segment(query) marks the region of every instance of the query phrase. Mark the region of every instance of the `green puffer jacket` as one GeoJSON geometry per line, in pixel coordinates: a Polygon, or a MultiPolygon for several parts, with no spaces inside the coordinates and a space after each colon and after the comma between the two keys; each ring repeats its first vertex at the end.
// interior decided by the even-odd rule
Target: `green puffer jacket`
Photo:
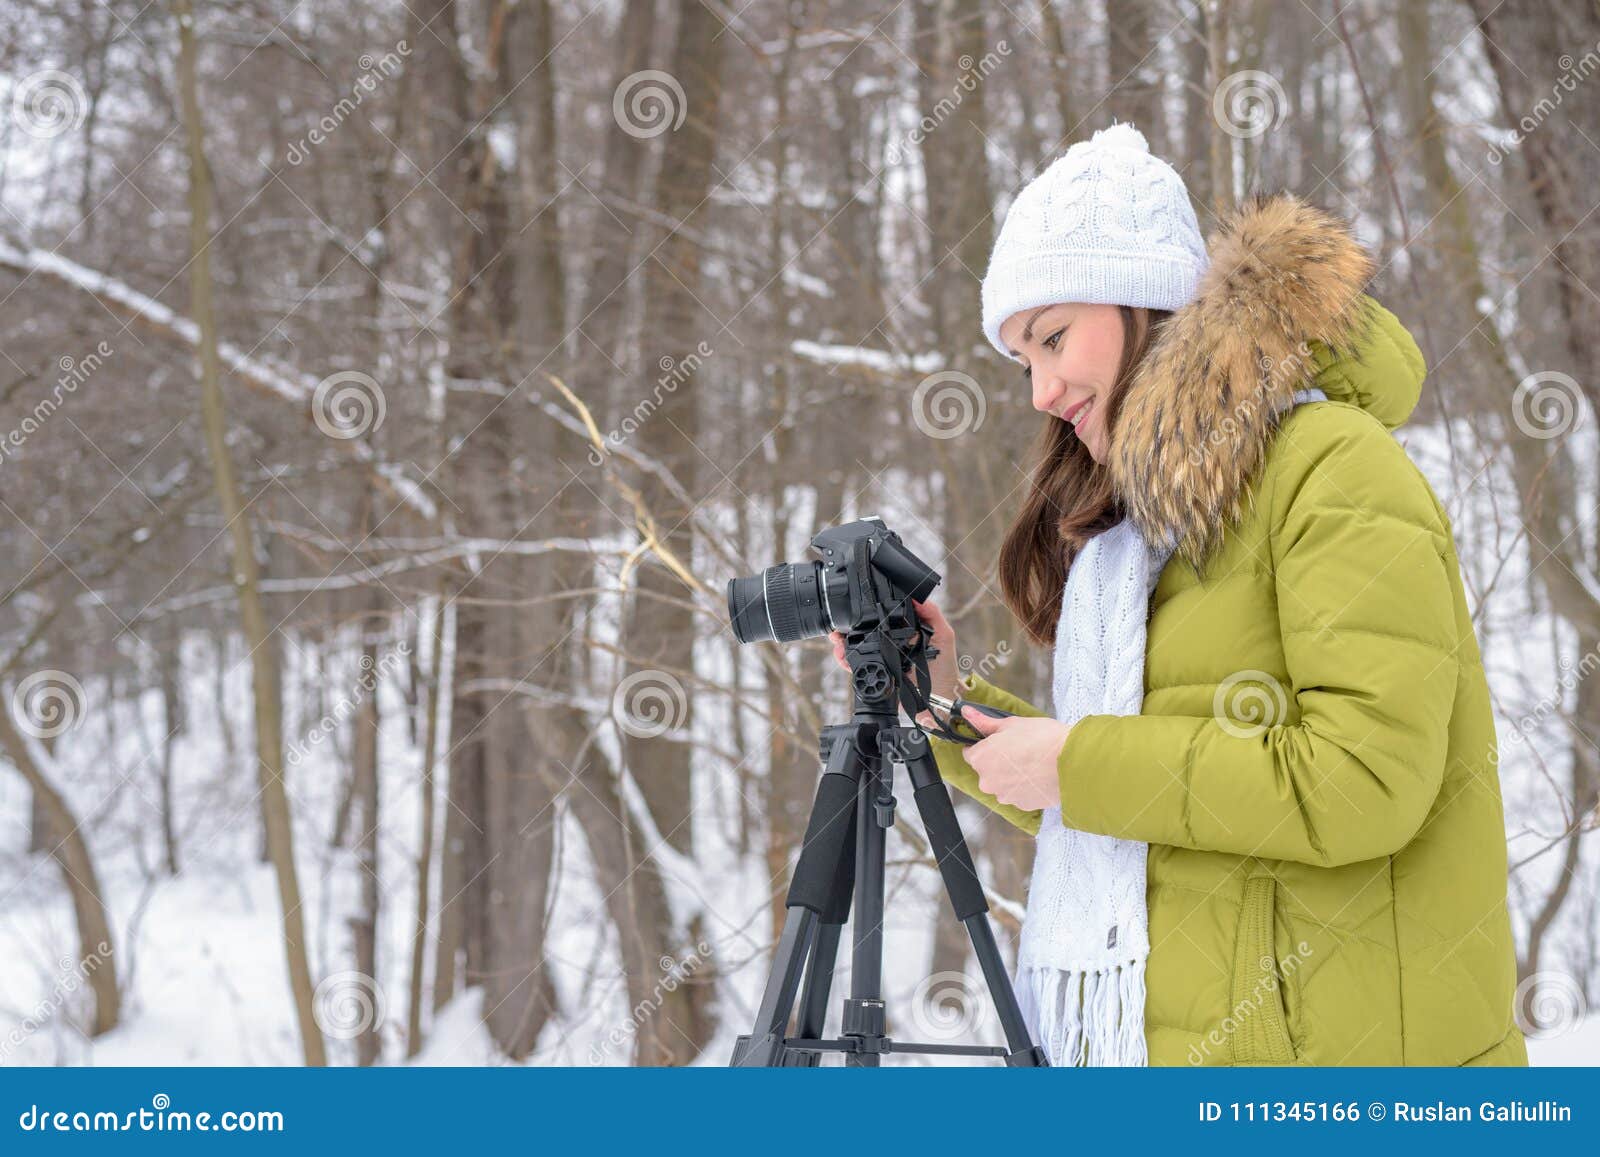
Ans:
{"type": "MultiPolygon", "coordinates": [[[[1526,1065],[1525,1041],[1513,1018],[1515,959],[1507,905],[1507,855],[1491,706],[1447,514],[1391,432],[1412,413],[1426,369],[1416,344],[1394,316],[1362,292],[1373,267],[1342,222],[1285,196],[1247,205],[1212,242],[1212,266],[1196,298],[1170,321],[1129,387],[1108,465],[1129,512],[1152,541],[1172,533],[1179,543],[1151,598],[1142,714],[1087,716],[1071,729],[1059,762],[1063,823],[1080,830],[1149,842],[1146,1041],[1151,1065],[1526,1065]],[[1274,414],[1309,378],[1330,399],[1274,414]]],[[[1041,818],[985,797],[957,745],[933,742],[945,780],[1032,834],[1041,818]]],[[[1041,711],[975,676],[964,682],[967,697],[1021,714],[1041,711]]]]}

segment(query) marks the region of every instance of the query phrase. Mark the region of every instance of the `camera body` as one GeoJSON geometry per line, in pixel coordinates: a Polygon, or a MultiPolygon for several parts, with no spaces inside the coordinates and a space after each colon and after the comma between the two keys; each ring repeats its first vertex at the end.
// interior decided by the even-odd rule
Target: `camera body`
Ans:
{"type": "Polygon", "coordinates": [[[927,599],[942,577],[903,545],[902,541],[880,518],[870,517],[819,532],[810,543],[821,560],[771,566],[763,574],[732,579],[728,586],[729,621],[736,639],[742,643],[765,640],[792,642],[837,631],[848,634],[882,626],[890,628],[913,626],[917,622],[909,601],[927,599]]]}

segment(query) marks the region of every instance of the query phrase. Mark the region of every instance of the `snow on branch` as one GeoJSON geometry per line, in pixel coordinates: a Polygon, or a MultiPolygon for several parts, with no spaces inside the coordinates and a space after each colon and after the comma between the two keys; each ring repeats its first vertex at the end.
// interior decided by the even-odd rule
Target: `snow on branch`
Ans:
{"type": "MultiPolygon", "coordinates": [[[[201,336],[196,323],[121,280],[78,263],[53,252],[0,238],[0,269],[8,269],[27,277],[36,275],[93,297],[111,312],[197,350],[201,336]]],[[[319,380],[295,370],[280,370],[226,342],[219,342],[219,356],[223,364],[250,388],[288,403],[309,419],[319,380]]],[[[378,466],[378,472],[397,499],[431,523],[437,516],[436,504],[398,469],[388,464],[378,466]]],[[[347,439],[341,444],[361,462],[372,463],[374,453],[362,439],[347,439]]]]}
{"type": "Polygon", "coordinates": [[[794,340],[790,346],[791,352],[809,361],[824,365],[859,369],[886,375],[924,374],[936,372],[944,366],[944,358],[937,352],[907,355],[869,347],[819,343],[806,340],[794,340]]]}
{"type": "MultiPolygon", "coordinates": [[[[50,251],[36,248],[21,248],[0,239],[0,266],[28,275],[35,274],[93,296],[112,311],[195,348],[200,337],[196,323],[122,281],[79,264],[50,251]]],[[[223,364],[253,387],[300,406],[309,407],[317,382],[305,375],[281,373],[225,342],[218,348],[223,364]]]]}

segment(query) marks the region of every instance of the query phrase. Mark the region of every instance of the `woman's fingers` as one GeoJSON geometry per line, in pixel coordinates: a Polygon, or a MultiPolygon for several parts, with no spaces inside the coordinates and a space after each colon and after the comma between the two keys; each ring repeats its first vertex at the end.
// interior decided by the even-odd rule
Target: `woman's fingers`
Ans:
{"type": "Polygon", "coordinates": [[[932,602],[919,602],[913,599],[913,605],[920,620],[930,629],[932,645],[939,653],[930,664],[931,689],[946,698],[954,698],[959,675],[956,659],[957,647],[953,628],[938,606],[932,602]]]}
{"type": "Polygon", "coordinates": [[[932,631],[935,638],[946,640],[953,640],[954,636],[953,628],[938,606],[932,602],[918,602],[913,599],[913,606],[918,616],[932,631]]]}
{"type": "Polygon", "coordinates": [[[829,637],[832,644],[835,662],[843,668],[848,669],[845,650],[845,642],[843,636],[839,631],[830,632],[829,637]]]}

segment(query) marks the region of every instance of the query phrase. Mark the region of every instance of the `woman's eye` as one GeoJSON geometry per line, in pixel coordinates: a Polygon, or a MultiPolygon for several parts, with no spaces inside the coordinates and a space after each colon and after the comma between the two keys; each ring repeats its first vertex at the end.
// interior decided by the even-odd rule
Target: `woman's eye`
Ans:
{"type": "Polygon", "coordinates": [[[1064,335],[1065,327],[1056,331],[1047,338],[1043,344],[1044,348],[1051,349],[1057,348],[1060,338],[1064,335]]]}
{"type": "Polygon", "coordinates": [[[1023,368],[1022,375],[1025,380],[1031,380],[1031,366],[1024,366],[1023,368]]]}

